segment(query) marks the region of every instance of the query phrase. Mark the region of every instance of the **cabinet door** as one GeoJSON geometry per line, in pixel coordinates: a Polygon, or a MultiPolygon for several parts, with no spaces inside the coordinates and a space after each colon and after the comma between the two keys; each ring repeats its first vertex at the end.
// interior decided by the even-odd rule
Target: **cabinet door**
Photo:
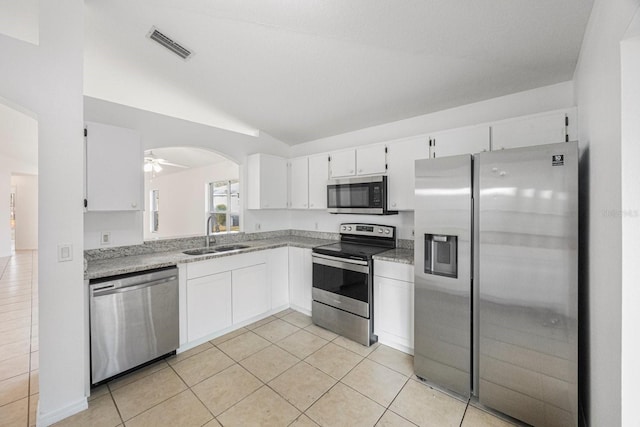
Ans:
{"type": "Polygon", "coordinates": [[[188,341],[193,341],[228,327],[232,324],[231,300],[232,296],[231,287],[231,271],[216,274],[193,279],[187,281],[187,333],[188,341]]]}
{"type": "Polygon", "coordinates": [[[269,251],[267,262],[267,267],[269,271],[269,277],[271,292],[271,309],[275,309],[281,307],[287,307],[289,304],[289,277],[288,270],[289,266],[288,247],[281,247],[269,251]]]}
{"type": "Polygon", "coordinates": [[[257,153],[247,157],[247,209],[286,209],[288,200],[287,167],[287,160],[280,157],[257,153]]]}
{"type": "Polygon", "coordinates": [[[414,210],[415,172],[415,160],[420,159],[429,158],[429,150],[428,139],[425,135],[419,137],[395,142],[388,144],[388,169],[387,173],[388,179],[388,205],[391,210],[414,210]]]}
{"type": "Polygon", "coordinates": [[[369,146],[371,147],[358,148],[356,152],[356,157],[357,175],[378,175],[386,173],[386,147],[382,145],[369,146]]]}
{"type": "Polygon", "coordinates": [[[566,120],[567,114],[563,112],[552,113],[526,117],[498,123],[491,126],[491,144],[492,150],[496,150],[529,146],[548,144],[553,143],[566,142],[567,138],[567,127],[566,120]]]}
{"type": "Polygon", "coordinates": [[[290,208],[295,209],[307,209],[309,202],[309,165],[307,156],[298,158],[291,159],[290,166],[290,208]]]}
{"type": "Polygon", "coordinates": [[[311,249],[289,247],[289,275],[290,297],[290,306],[307,314],[311,314],[311,309],[312,295],[311,291],[312,287],[312,270],[311,249]]]}
{"type": "Polygon", "coordinates": [[[246,320],[269,311],[270,309],[270,286],[268,282],[266,271],[266,263],[252,266],[235,270],[232,271],[232,291],[233,323],[235,324],[246,320]]]}
{"type": "Polygon", "coordinates": [[[330,154],[330,174],[331,178],[352,176],[356,175],[356,150],[345,150],[347,151],[334,152],[330,154]]]}
{"type": "Polygon", "coordinates": [[[92,211],[137,211],[144,210],[143,193],[144,182],[143,165],[143,152],[139,134],[132,130],[97,123],[87,122],[86,153],[86,176],[87,210],[92,211]]]}
{"type": "Polygon", "coordinates": [[[381,342],[404,351],[413,350],[414,322],[414,287],[412,283],[378,276],[374,276],[375,331],[381,342]]]}
{"type": "Polygon", "coordinates": [[[437,158],[454,155],[467,154],[473,154],[490,150],[490,127],[487,125],[467,127],[437,133],[430,136],[431,141],[431,158],[437,158]]]}
{"type": "Polygon", "coordinates": [[[328,155],[322,154],[323,155],[310,156],[308,159],[308,170],[309,206],[310,209],[327,209],[327,185],[329,166],[328,155]]]}

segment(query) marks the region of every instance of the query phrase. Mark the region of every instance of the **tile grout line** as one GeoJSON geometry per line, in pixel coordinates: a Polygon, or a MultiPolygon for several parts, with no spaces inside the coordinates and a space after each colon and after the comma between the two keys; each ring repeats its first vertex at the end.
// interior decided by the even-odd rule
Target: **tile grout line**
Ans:
{"type": "MultiPolygon", "coordinates": [[[[216,417],[206,404],[202,401],[198,395],[192,388],[192,387],[197,385],[206,380],[230,368],[232,365],[230,367],[226,368],[215,374],[197,383],[190,387],[183,378],[179,374],[174,368],[172,364],[167,363],[174,372],[183,382],[187,386],[187,390],[190,391],[209,413],[213,417],[213,421],[214,420],[218,421],[216,417]]],[[[186,358],[183,360],[187,360],[192,357],[203,352],[200,352],[186,358]]],[[[212,420],[208,420],[201,426],[204,426],[212,420]]],[[[211,345],[215,348],[213,344],[211,345]]],[[[183,392],[177,393],[179,394],[183,392]]],[[[203,350],[206,351],[208,350],[203,350]]],[[[176,396],[171,396],[174,397],[176,396]]]]}
{"type": "Polygon", "coordinates": [[[465,409],[463,413],[462,417],[460,421],[459,427],[462,427],[463,422],[466,415],[466,413],[469,408],[470,402],[470,398],[467,399],[467,405],[466,403],[465,409]]]}
{"type": "MultiPolygon", "coordinates": [[[[187,388],[188,391],[190,388],[182,378],[173,368],[168,362],[166,367],[162,368],[159,370],[151,373],[137,380],[123,386],[118,389],[120,389],[132,384],[157,373],[170,367],[187,388]]],[[[183,390],[155,404],[141,412],[126,420],[126,421],[130,421],[140,415],[147,412],[183,392],[187,390],[183,390]]],[[[121,414],[110,388],[109,387],[109,391],[120,416],[122,421],[122,423],[126,425],[125,421],[121,414]]],[[[163,358],[162,361],[166,361],[163,358]]]]}

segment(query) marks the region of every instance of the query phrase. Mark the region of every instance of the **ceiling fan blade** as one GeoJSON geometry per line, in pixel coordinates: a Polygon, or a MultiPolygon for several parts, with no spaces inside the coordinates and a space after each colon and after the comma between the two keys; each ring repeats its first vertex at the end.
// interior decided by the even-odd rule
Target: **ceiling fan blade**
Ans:
{"type": "Polygon", "coordinates": [[[184,165],[170,162],[163,159],[156,159],[157,163],[158,163],[162,165],[177,167],[182,168],[189,168],[189,167],[184,165]]]}

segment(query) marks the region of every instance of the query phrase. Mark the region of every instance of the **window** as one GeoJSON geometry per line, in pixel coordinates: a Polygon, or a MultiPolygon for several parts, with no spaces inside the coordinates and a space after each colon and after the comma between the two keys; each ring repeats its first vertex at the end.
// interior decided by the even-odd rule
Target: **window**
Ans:
{"type": "Polygon", "coordinates": [[[240,203],[239,198],[239,180],[228,180],[224,181],[218,181],[209,183],[208,189],[209,201],[209,215],[213,215],[212,227],[211,232],[217,233],[232,232],[240,231],[239,222],[240,203]]]}
{"type": "Polygon", "coordinates": [[[157,233],[159,229],[159,190],[150,190],[150,201],[149,205],[150,217],[149,221],[150,225],[150,231],[153,233],[157,233]]]}

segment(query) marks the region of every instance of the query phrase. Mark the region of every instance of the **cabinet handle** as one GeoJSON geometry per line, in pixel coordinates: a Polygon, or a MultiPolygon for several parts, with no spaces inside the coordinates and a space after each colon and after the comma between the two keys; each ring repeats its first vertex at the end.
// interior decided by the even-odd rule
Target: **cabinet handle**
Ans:
{"type": "Polygon", "coordinates": [[[307,206],[306,202],[304,205],[303,203],[303,207],[307,207],[307,206]]]}
{"type": "Polygon", "coordinates": [[[361,172],[364,170],[360,169],[358,171],[359,173],[363,173],[361,172]]]}
{"type": "Polygon", "coordinates": [[[137,207],[137,203],[133,202],[132,201],[131,206],[132,208],[136,208],[137,207]]]}
{"type": "Polygon", "coordinates": [[[393,202],[392,205],[392,207],[395,207],[396,206],[396,202],[393,202]]]}
{"type": "Polygon", "coordinates": [[[348,172],[353,173],[354,173],[354,170],[351,170],[348,172]]]}
{"type": "Polygon", "coordinates": [[[314,207],[314,204],[312,203],[311,202],[310,207],[314,207]]]}

